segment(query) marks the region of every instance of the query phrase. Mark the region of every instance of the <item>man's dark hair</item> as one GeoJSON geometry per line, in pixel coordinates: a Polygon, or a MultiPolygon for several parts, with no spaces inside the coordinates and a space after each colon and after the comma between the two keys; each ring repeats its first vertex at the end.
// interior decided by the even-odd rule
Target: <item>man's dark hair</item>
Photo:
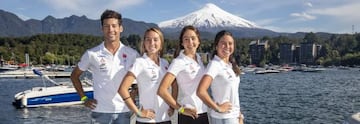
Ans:
{"type": "Polygon", "coordinates": [[[122,25],[122,18],[121,14],[115,11],[111,10],[106,10],[102,13],[101,18],[101,25],[103,25],[103,21],[106,19],[113,18],[118,19],[119,25],[122,25]]]}

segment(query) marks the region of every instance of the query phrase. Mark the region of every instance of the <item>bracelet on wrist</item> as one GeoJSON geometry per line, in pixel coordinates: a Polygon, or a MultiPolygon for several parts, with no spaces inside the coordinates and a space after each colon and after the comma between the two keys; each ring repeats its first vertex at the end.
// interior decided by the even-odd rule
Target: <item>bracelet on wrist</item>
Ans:
{"type": "Polygon", "coordinates": [[[220,108],[218,107],[216,107],[215,111],[219,113],[221,113],[220,108]]]}
{"type": "Polygon", "coordinates": [[[83,96],[83,98],[82,96],[80,100],[84,102],[89,99],[88,98],[87,96],[83,96]]]}
{"type": "Polygon", "coordinates": [[[184,113],[185,109],[185,108],[181,106],[178,110],[179,113],[182,114],[184,113]]]}
{"type": "Polygon", "coordinates": [[[136,112],[136,115],[139,117],[141,117],[142,113],[140,110],[136,112]]]}
{"type": "Polygon", "coordinates": [[[130,96],[122,99],[124,100],[122,101],[125,101],[130,98],[132,98],[130,96]]]}

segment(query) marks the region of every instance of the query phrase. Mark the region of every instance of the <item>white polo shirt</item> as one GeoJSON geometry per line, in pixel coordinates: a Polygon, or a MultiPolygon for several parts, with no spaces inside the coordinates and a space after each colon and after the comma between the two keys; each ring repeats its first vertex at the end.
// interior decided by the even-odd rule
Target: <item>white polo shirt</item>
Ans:
{"type": "Polygon", "coordinates": [[[118,50],[114,55],[108,51],[105,47],[104,42],[99,45],[86,51],[77,66],[83,71],[89,70],[92,72],[94,93],[94,97],[97,101],[97,107],[91,111],[105,113],[115,113],[128,112],[129,110],[128,108],[117,91],[123,78],[127,71],[133,63],[138,55],[137,51],[131,48],[126,46],[120,42],[120,46],[118,50]]]}
{"type": "Polygon", "coordinates": [[[194,60],[183,54],[183,50],[182,49],[179,56],[173,60],[169,67],[168,72],[171,73],[176,76],[176,79],[178,84],[179,90],[184,96],[180,97],[179,98],[179,103],[184,106],[186,107],[195,108],[197,109],[197,113],[199,114],[207,112],[207,107],[196,94],[196,92],[197,88],[205,70],[205,68],[201,60],[201,57],[197,54],[196,53],[197,58],[197,62],[194,60]]]}
{"type": "Polygon", "coordinates": [[[144,108],[145,109],[152,109],[155,111],[156,117],[153,119],[141,118],[137,118],[137,121],[147,123],[152,123],[159,122],[170,121],[170,118],[167,113],[169,106],[165,103],[161,97],[157,95],[157,91],[159,87],[160,83],[166,72],[168,68],[169,63],[165,59],[159,58],[160,60],[159,66],[145,54],[141,57],[136,59],[135,63],[133,65],[129,70],[129,72],[131,72],[135,75],[138,86],[139,92],[139,100],[140,106],[144,108]]]}
{"type": "Polygon", "coordinates": [[[215,118],[219,118],[221,119],[228,118],[232,118],[239,117],[240,109],[239,96],[239,92],[240,77],[235,74],[232,68],[232,67],[231,63],[226,63],[219,58],[216,54],[212,61],[208,65],[206,70],[205,75],[209,75],[213,80],[210,87],[211,89],[211,94],[215,102],[221,104],[228,101],[231,102],[232,106],[230,113],[220,113],[216,112],[212,109],[209,115],[215,118]]]}

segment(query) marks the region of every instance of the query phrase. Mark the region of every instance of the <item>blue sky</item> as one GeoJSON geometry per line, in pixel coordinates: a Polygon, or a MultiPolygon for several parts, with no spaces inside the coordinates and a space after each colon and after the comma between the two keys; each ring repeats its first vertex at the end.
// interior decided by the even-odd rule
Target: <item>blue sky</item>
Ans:
{"type": "Polygon", "coordinates": [[[199,9],[207,3],[212,3],[226,11],[253,22],[259,26],[268,29],[279,32],[288,32],[292,33],[301,31],[308,32],[352,33],[360,31],[360,0],[1,0],[0,9],[14,13],[24,20],[31,18],[41,20],[50,15],[56,18],[61,18],[68,17],[72,15],[76,15],[80,16],[84,15],[91,19],[99,19],[101,13],[106,9],[112,9],[121,12],[123,17],[132,19],[138,21],[142,21],[156,23],[182,16],[199,9]]]}

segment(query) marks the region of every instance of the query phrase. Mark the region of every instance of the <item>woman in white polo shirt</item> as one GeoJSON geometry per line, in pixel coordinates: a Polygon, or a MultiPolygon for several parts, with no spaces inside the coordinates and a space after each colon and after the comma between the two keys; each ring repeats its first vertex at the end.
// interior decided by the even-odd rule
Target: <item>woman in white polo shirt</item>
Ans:
{"type": "Polygon", "coordinates": [[[162,81],[158,91],[158,95],[162,97],[166,103],[170,105],[174,109],[178,110],[178,124],[208,124],[207,107],[199,98],[196,94],[197,87],[205,69],[200,56],[196,52],[200,44],[200,40],[199,31],[195,27],[191,26],[185,26],[182,30],[179,39],[180,40],[179,45],[175,53],[174,57],[176,57],[172,62],[167,72],[162,81]],[[177,88],[181,94],[184,95],[180,97],[179,102],[177,100],[177,88]],[[175,86],[172,91],[173,91],[171,95],[168,90],[171,86],[175,86]]]}
{"type": "Polygon", "coordinates": [[[136,59],[135,63],[133,64],[124,78],[119,88],[118,92],[121,96],[127,105],[133,112],[137,114],[136,124],[152,123],[171,124],[170,118],[168,114],[169,107],[156,93],[160,84],[161,80],[165,74],[169,64],[165,59],[161,58],[163,51],[164,37],[160,30],[155,28],[150,28],[146,30],[142,44],[141,53],[143,53],[142,57],[136,59]],[[128,90],[132,84],[135,79],[136,79],[138,85],[139,97],[139,102],[140,108],[137,108],[134,102],[131,98],[128,90]]]}
{"type": "Polygon", "coordinates": [[[235,46],[235,42],[233,38],[231,33],[223,30],[217,33],[215,39],[213,46],[214,48],[213,58],[207,67],[204,75],[201,80],[197,90],[197,94],[201,99],[208,107],[212,109],[210,112],[210,120],[211,124],[230,124],[243,123],[243,117],[240,111],[239,94],[240,73],[241,73],[240,69],[233,57],[235,46]],[[208,92],[209,86],[211,89],[211,98],[208,92]]]}

